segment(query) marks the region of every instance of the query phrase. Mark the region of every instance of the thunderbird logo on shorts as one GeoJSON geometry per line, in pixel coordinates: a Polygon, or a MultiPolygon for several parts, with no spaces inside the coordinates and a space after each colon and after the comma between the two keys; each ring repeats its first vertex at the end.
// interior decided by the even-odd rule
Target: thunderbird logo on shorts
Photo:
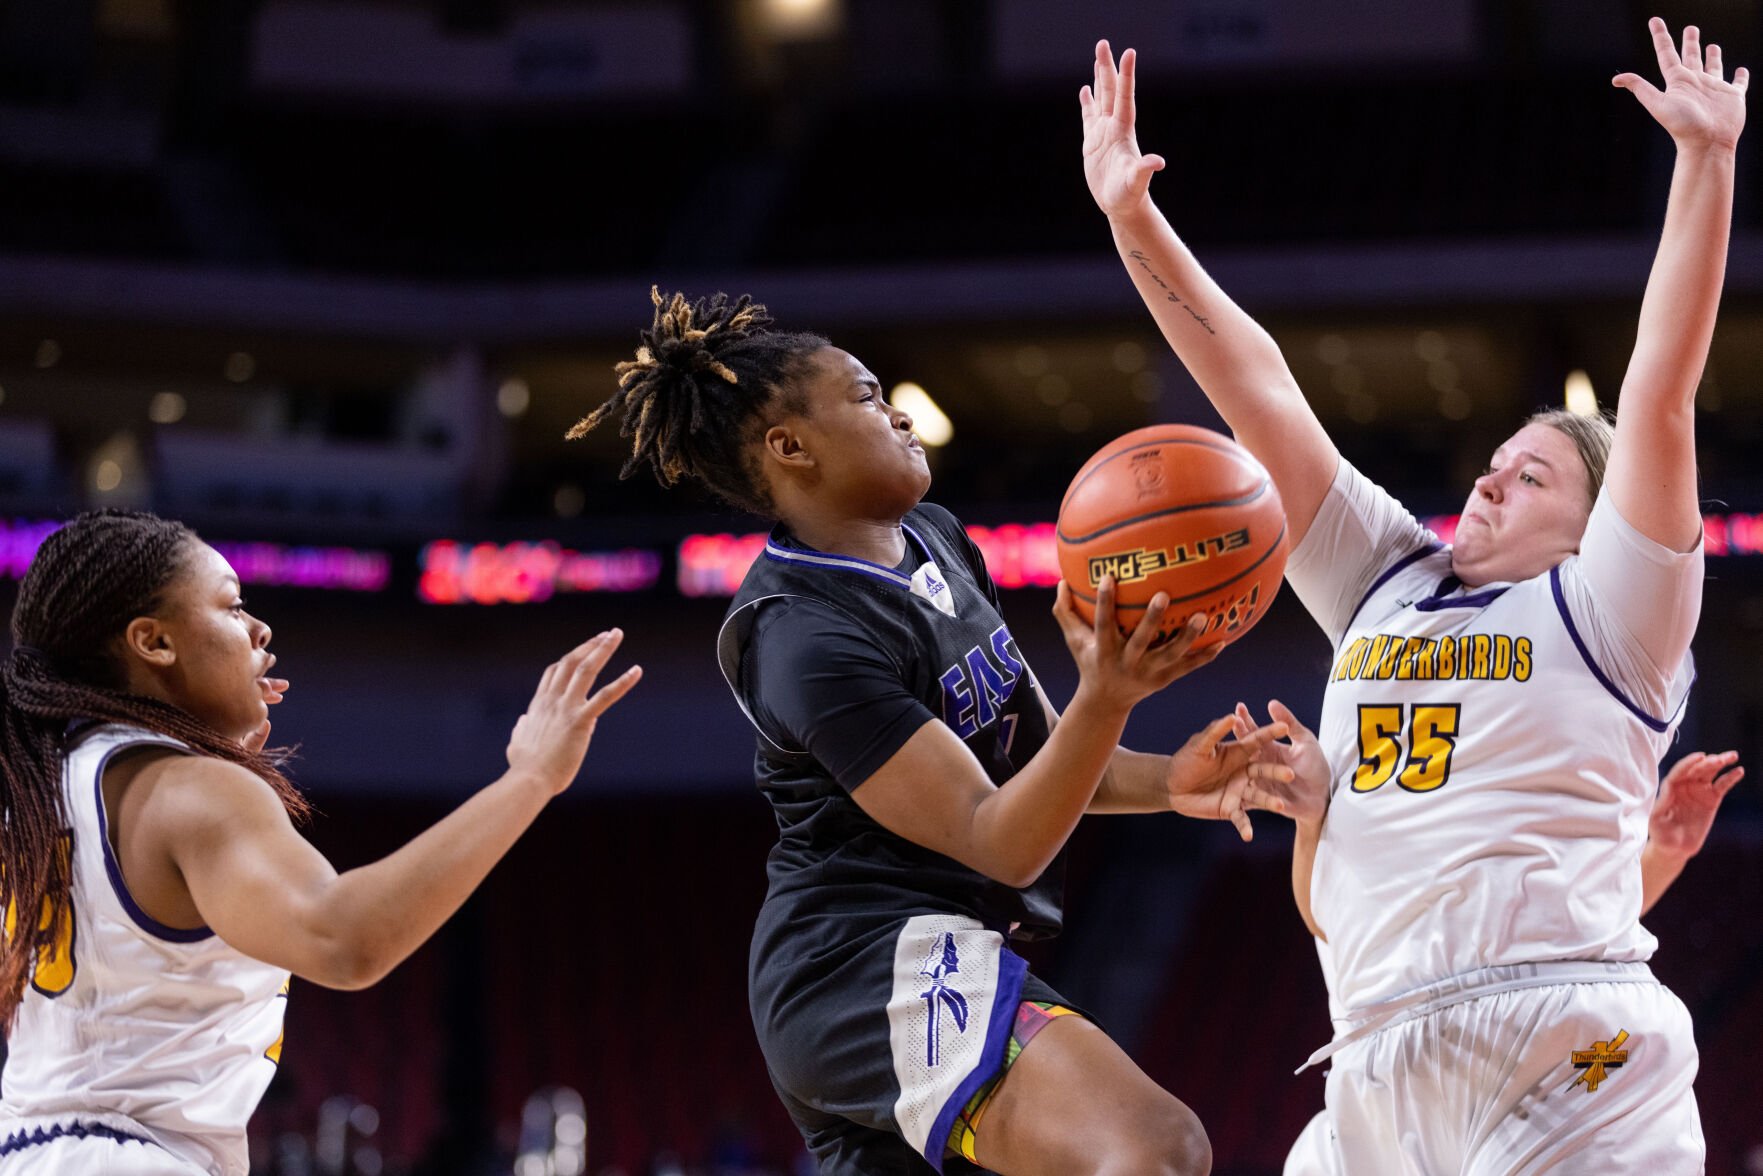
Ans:
{"type": "Polygon", "coordinates": [[[959,959],[954,934],[945,933],[921,963],[919,975],[931,980],[931,986],[919,996],[926,1001],[929,1024],[927,1039],[927,1067],[934,1068],[939,1064],[941,1013],[946,1008],[953,1019],[957,1033],[965,1032],[969,1011],[967,999],[947,983],[948,976],[959,972],[959,959]]]}
{"type": "Polygon", "coordinates": [[[1583,1071],[1571,1084],[1569,1088],[1584,1083],[1588,1092],[1596,1091],[1601,1082],[1609,1077],[1608,1071],[1622,1066],[1627,1061],[1629,1051],[1620,1047],[1630,1038],[1626,1030],[1622,1030],[1609,1041],[1595,1041],[1590,1049],[1572,1051],[1571,1058],[1574,1067],[1583,1071]]]}

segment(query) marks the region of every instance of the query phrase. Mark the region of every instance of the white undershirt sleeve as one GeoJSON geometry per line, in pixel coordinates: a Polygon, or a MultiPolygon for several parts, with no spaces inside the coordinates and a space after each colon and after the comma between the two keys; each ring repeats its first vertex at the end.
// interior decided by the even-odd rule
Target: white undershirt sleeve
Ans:
{"type": "Polygon", "coordinates": [[[1285,576],[1296,594],[1333,644],[1338,645],[1349,622],[1374,583],[1404,557],[1439,545],[1439,540],[1401,504],[1342,457],[1330,488],[1302,542],[1289,555],[1285,576]]]}
{"type": "Polygon", "coordinates": [[[1591,513],[1578,555],[1560,566],[1560,582],[1574,624],[1600,669],[1651,715],[1662,718],[1675,707],[1686,670],[1685,661],[1699,618],[1704,576],[1704,552],[1700,541],[1690,552],[1677,552],[1644,536],[1623,518],[1606,490],[1601,492],[1591,513]]]}

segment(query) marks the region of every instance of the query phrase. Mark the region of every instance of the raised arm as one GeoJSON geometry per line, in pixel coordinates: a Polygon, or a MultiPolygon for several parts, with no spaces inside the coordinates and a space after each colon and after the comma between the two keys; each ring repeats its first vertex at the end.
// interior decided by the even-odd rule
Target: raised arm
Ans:
{"type": "Polygon", "coordinates": [[[1161,156],[1141,154],[1135,135],[1135,50],[1125,50],[1118,71],[1106,41],[1097,45],[1094,86],[1080,91],[1084,131],[1084,166],[1091,193],[1109,220],[1120,256],[1164,336],[1236,436],[1270,472],[1287,512],[1290,542],[1295,548],[1307,531],[1335,475],[1340,455],[1305,399],[1273,339],[1216,285],[1176,234],[1148,194],[1150,177],[1166,165],[1161,156]]]}
{"type": "Polygon", "coordinates": [[[1635,347],[1621,390],[1615,438],[1606,478],[1614,505],[1628,523],[1653,541],[1677,551],[1692,550],[1700,538],[1693,414],[1695,393],[1706,361],[1724,277],[1733,200],[1736,145],[1744,124],[1748,71],[1741,67],[1725,82],[1720,47],[1701,48],[1698,28],[1685,26],[1680,54],[1663,20],[1655,18],[1649,24],[1665,89],[1661,90],[1634,73],[1618,74],[1612,84],[1629,90],[1672,137],[1677,151],[1663,233],[1643,299],[1635,347]]]}
{"type": "Polygon", "coordinates": [[[1681,758],[1664,778],[1649,821],[1649,837],[1642,854],[1643,906],[1640,914],[1646,915],[1681,873],[1688,861],[1699,853],[1725,795],[1744,777],[1744,768],[1737,765],[1737,752],[1730,751],[1714,755],[1696,751],[1681,758]]]}
{"type": "MultiPolygon", "coordinates": [[[[1089,807],[1113,758],[1131,707],[1213,655],[1187,653],[1199,628],[1191,625],[1166,645],[1152,650],[1148,639],[1158,630],[1167,599],[1159,593],[1130,638],[1122,638],[1113,619],[1113,581],[1106,577],[1099,589],[1094,625],[1084,625],[1071,607],[1068,587],[1061,585],[1055,613],[1080,670],[1079,688],[1043,746],[1002,787],[994,786],[977,760],[951,728],[939,720],[927,721],[851,795],[867,814],[895,834],[950,857],[1008,886],[1028,886],[1046,869],[1089,807]]],[[[1195,738],[1205,745],[1188,758],[1194,790],[1240,796],[1250,775],[1278,774],[1272,765],[1253,764],[1256,749],[1284,732],[1278,727],[1261,728],[1236,742],[1221,742],[1231,729],[1226,717],[1195,738]]],[[[1247,821],[1219,804],[1212,816],[1247,821]]]]}
{"type": "Polygon", "coordinates": [[[595,679],[620,641],[616,630],[582,645],[549,668],[508,744],[509,771],[407,845],[376,862],[339,874],[292,826],[280,802],[264,781],[239,766],[204,757],[163,756],[145,767],[129,788],[139,802],[131,817],[142,835],[165,847],[201,918],[221,939],[243,953],[328,987],[351,989],[371,985],[422,944],[455,912],[551,798],[568,787],[578,773],[598,717],[634,685],[641,673],[634,667],[590,695],[595,679]]]}

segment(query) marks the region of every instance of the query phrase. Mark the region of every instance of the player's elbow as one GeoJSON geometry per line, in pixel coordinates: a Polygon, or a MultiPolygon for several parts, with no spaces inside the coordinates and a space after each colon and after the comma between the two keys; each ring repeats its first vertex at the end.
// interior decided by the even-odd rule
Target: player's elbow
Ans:
{"type": "Polygon", "coordinates": [[[309,970],[300,970],[301,977],[322,987],[345,991],[357,991],[371,986],[385,977],[391,971],[392,963],[384,960],[370,946],[338,940],[326,945],[321,951],[315,953],[309,970]]]}
{"type": "Polygon", "coordinates": [[[1032,856],[1018,852],[1000,853],[979,868],[981,872],[996,882],[1015,889],[1024,889],[1034,884],[1046,869],[1047,861],[1037,856],[1032,856]]]}
{"type": "Polygon", "coordinates": [[[350,991],[366,988],[384,978],[398,961],[384,943],[377,924],[366,924],[352,916],[348,908],[336,900],[337,892],[333,889],[322,901],[312,904],[292,935],[298,942],[297,961],[289,968],[303,979],[327,988],[350,991]]]}

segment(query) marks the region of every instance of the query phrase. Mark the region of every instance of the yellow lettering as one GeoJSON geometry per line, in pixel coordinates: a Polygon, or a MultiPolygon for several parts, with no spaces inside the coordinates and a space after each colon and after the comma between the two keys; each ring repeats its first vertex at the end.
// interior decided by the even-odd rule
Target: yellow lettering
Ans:
{"type": "Polygon", "coordinates": [[[1405,645],[1401,638],[1392,635],[1387,642],[1376,670],[1377,680],[1389,680],[1395,677],[1397,665],[1405,645]]]}
{"type": "Polygon", "coordinates": [[[1360,762],[1351,785],[1355,792],[1371,792],[1385,784],[1395,770],[1400,757],[1400,748],[1396,738],[1401,729],[1402,710],[1400,706],[1360,705],[1359,710],[1359,734],[1360,762]]]}
{"type": "Polygon", "coordinates": [[[1487,634],[1474,634],[1473,639],[1473,665],[1471,677],[1476,680],[1487,680],[1489,676],[1489,661],[1491,649],[1491,640],[1487,634]]]}
{"type": "Polygon", "coordinates": [[[1408,791],[1425,792],[1434,790],[1444,784],[1448,775],[1457,737],[1460,708],[1458,704],[1414,706],[1410,729],[1410,743],[1407,762],[1399,778],[1399,785],[1408,791]]]}
{"type": "Polygon", "coordinates": [[[1420,680],[1431,680],[1434,676],[1434,668],[1438,645],[1438,641],[1432,639],[1428,639],[1423,642],[1423,646],[1416,660],[1413,677],[1420,680]]]}
{"type": "Polygon", "coordinates": [[[1515,643],[1514,676],[1520,682],[1528,681],[1531,675],[1532,667],[1531,655],[1532,649],[1531,640],[1527,637],[1518,637],[1515,643]]]}
{"type": "Polygon", "coordinates": [[[1504,680],[1510,677],[1512,666],[1512,640],[1508,635],[1495,635],[1494,646],[1493,677],[1497,680],[1504,680]]]}
{"type": "Polygon", "coordinates": [[[1414,663],[1423,642],[1419,636],[1410,636],[1405,641],[1396,673],[1397,679],[1411,679],[1414,675],[1414,663]]]}

